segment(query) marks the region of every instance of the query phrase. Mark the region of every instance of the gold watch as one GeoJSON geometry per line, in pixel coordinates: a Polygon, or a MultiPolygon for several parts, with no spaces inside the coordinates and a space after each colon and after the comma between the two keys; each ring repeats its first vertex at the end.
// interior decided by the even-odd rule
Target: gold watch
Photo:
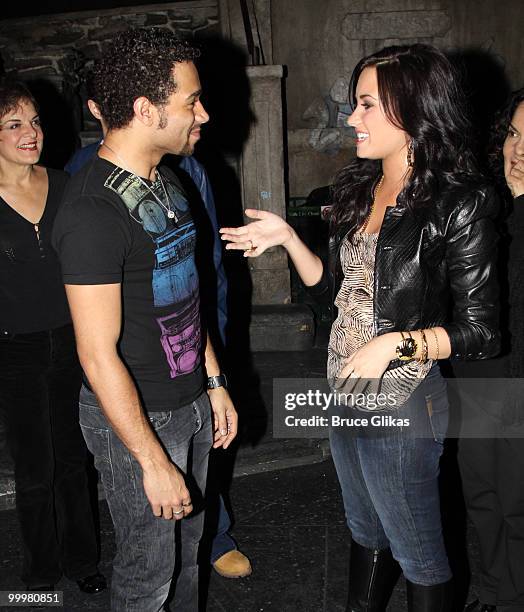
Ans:
{"type": "Polygon", "coordinates": [[[413,360],[417,351],[418,347],[417,343],[413,337],[412,337],[410,332],[407,332],[409,337],[405,337],[403,332],[400,332],[402,338],[400,342],[396,348],[396,354],[398,359],[402,361],[408,361],[413,360]]]}

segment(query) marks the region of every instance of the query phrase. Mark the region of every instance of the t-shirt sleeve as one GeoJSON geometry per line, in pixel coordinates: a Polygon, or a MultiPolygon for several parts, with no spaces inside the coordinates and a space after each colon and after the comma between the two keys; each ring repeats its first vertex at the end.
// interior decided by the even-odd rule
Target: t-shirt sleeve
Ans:
{"type": "Polygon", "coordinates": [[[58,254],[62,270],[64,284],[83,285],[121,283],[123,266],[131,241],[131,234],[127,218],[123,217],[110,201],[100,197],[83,195],[71,201],[64,201],[57,215],[52,236],[53,246],[58,254]]]}

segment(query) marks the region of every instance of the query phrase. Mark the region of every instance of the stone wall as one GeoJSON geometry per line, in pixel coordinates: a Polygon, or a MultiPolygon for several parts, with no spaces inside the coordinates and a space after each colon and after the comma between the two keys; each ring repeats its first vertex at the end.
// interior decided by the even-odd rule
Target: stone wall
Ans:
{"type": "MultiPolygon", "coordinates": [[[[190,38],[220,34],[218,0],[191,1],[121,8],[116,9],[58,14],[0,21],[0,52],[6,72],[16,71],[20,78],[30,81],[43,80],[53,83],[61,93],[70,99],[79,84],[82,67],[101,54],[104,45],[119,31],[132,27],[144,27],[153,26],[168,29],[185,38],[190,38]]],[[[89,130],[90,117],[87,113],[84,117],[89,130]]],[[[77,109],[80,114],[81,103],[77,103],[77,109]]]]}
{"type": "Polygon", "coordinates": [[[17,69],[21,76],[31,78],[51,74],[62,74],[64,67],[64,59],[71,54],[78,54],[88,59],[99,56],[103,44],[111,39],[115,33],[129,27],[141,27],[154,26],[169,29],[186,38],[190,38],[207,33],[219,33],[219,24],[217,0],[192,1],[122,8],[100,11],[89,11],[32,17],[0,21],[0,50],[6,70],[17,69]]]}

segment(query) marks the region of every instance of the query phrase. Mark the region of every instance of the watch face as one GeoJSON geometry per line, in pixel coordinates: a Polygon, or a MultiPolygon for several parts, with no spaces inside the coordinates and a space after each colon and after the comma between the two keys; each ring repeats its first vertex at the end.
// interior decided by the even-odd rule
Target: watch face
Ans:
{"type": "Polygon", "coordinates": [[[225,376],[226,375],[219,375],[215,376],[212,376],[208,378],[207,388],[212,389],[220,387],[227,387],[227,380],[225,376]]]}
{"type": "Polygon", "coordinates": [[[404,338],[397,347],[396,351],[398,357],[401,361],[405,361],[413,359],[417,349],[417,345],[415,341],[412,337],[404,338]]]}

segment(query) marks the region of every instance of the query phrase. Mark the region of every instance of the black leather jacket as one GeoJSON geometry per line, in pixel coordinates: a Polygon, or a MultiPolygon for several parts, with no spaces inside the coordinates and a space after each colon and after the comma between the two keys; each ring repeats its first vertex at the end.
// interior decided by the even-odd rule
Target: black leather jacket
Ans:
{"type": "MultiPolygon", "coordinates": [[[[448,333],[451,345],[451,357],[461,359],[485,359],[495,356],[500,350],[498,283],[497,278],[497,234],[494,222],[500,204],[494,190],[488,186],[463,185],[444,192],[431,206],[421,208],[412,213],[402,205],[387,208],[378,239],[375,262],[374,295],[374,324],[378,335],[394,331],[409,331],[441,325],[448,333]]],[[[343,279],[339,254],[341,244],[346,234],[342,232],[330,242],[330,259],[319,282],[307,290],[313,295],[322,295],[331,288],[333,302],[343,279]]],[[[391,362],[390,368],[400,365],[399,360],[391,362]]]]}

